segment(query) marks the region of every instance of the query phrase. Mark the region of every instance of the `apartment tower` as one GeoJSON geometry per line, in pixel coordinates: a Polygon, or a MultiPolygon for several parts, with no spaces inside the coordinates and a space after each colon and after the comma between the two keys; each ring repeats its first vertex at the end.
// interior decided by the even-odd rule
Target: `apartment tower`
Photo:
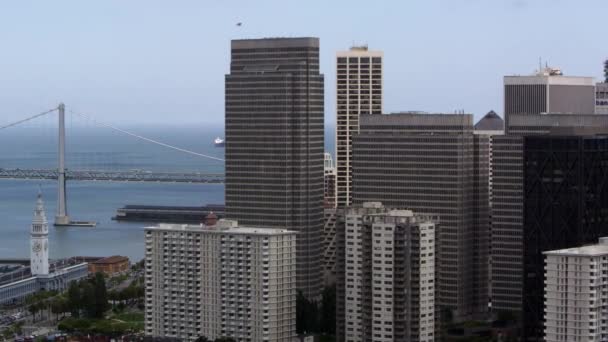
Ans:
{"type": "Polygon", "coordinates": [[[399,114],[362,116],[360,132],[353,140],[353,198],[355,205],[367,202],[383,202],[386,206],[412,209],[416,214],[436,216],[438,245],[437,258],[437,301],[442,310],[451,310],[455,319],[460,320],[483,316],[487,312],[488,296],[487,288],[489,235],[489,139],[487,135],[474,134],[473,116],[469,114],[409,114],[399,114]]]}
{"type": "Polygon", "coordinates": [[[341,208],[352,204],[352,137],[359,132],[359,120],[361,115],[382,114],[383,110],[383,51],[369,51],[367,46],[355,46],[348,51],[338,52],[336,57],[337,79],[336,104],[337,108],[336,119],[336,157],[337,179],[337,203],[341,208]]]}
{"type": "Polygon", "coordinates": [[[226,88],[225,128],[226,132],[226,216],[248,226],[259,226],[293,230],[298,232],[297,257],[298,288],[309,298],[318,298],[322,282],[321,261],[321,237],[323,226],[324,158],[324,77],[319,72],[319,38],[271,38],[262,39],[233,40],[231,44],[231,57],[230,74],[225,76],[226,88]]]}
{"type": "Polygon", "coordinates": [[[377,202],[368,202],[361,205],[354,205],[346,209],[342,232],[345,245],[344,259],[340,260],[344,273],[341,277],[343,284],[338,285],[341,290],[337,292],[343,307],[338,312],[344,313],[337,317],[338,331],[344,334],[338,337],[339,341],[361,342],[366,341],[382,342],[413,341],[435,341],[435,270],[436,254],[435,223],[428,217],[420,216],[409,210],[388,208],[377,202]]]}
{"type": "Polygon", "coordinates": [[[604,237],[599,239],[599,243],[585,246],[544,252],[545,259],[544,306],[544,341],[549,342],[574,341],[604,341],[608,339],[608,276],[608,238],[604,237]]]}
{"type": "Polygon", "coordinates": [[[278,229],[241,227],[234,221],[214,220],[198,225],[163,224],[145,229],[146,254],[145,258],[146,270],[145,281],[146,287],[145,332],[147,336],[179,339],[185,341],[193,341],[202,336],[212,340],[222,337],[230,337],[237,341],[262,341],[291,342],[295,336],[296,302],[296,232],[278,229]]]}

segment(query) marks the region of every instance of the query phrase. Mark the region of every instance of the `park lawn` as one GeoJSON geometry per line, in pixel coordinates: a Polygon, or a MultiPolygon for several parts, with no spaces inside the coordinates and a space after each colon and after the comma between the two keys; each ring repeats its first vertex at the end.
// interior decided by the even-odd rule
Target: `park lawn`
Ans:
{"type": "Polygon", "coordinates": [[[68,318],[59,323],[58,328],[63,331],[70,332],[76,332],[84,334],[101,334],[114,336],[115,335],[121,335],[128,332],[136,332],[143,331],[144,327],[144,315],[141,313],[125,313],[102,319],[68,318]]]}

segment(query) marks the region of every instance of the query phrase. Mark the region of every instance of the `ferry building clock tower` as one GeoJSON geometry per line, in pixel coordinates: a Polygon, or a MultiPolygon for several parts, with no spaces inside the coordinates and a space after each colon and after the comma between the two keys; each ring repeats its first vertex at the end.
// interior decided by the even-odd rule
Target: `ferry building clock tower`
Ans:
{"type": "Polygon", "coordinates": [[[48,223],[46,217],[41,193],[39,192],[31,228],[30,247],[31,247],[30,251],[31,271],[32,275],[49,275],[48,240],[48,223]]]}

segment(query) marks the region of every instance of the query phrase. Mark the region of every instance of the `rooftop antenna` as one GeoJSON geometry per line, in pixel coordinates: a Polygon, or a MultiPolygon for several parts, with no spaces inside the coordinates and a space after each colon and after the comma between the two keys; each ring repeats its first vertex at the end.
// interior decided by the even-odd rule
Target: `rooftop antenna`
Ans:
{"type": "Polygon", "coordinates": [[[538,72],[540,73],[542,70],[542,57],[539,57],[539,67],[538,72]]]}

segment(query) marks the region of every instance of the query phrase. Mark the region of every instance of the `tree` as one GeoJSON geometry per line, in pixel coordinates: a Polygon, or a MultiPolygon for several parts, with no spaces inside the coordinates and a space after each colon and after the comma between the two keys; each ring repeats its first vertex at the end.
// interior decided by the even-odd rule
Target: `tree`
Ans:
{"type": "Polygon", "coordinates": [[[298,291],[296,299],[296,331],[298,334],[313,333],[319,333],[319,309],[317,304],[315,301],[311,301],[306,298],[301,291],[298,291]]]}
{"type": "Polygon", "coordinates": [[[28,309],[32,316],[32,322],[35,323],[36,319],[36,313],[38,312],[39,308],[37,303],[31,303],[33,304],[29,304],[28,309]]]}
{"type": "Polygon", "coordinates": [[[335,335],[335,331],[336,323],[335,319],[336,315],[336,286],[330,287],[325,287],[322,294],[321,306],[320,321],[320,332],[329,335],[335,335]]]}
{"type": "Polygon", "coordinates": [[[308,301],[304,295],[303,295],[302,291],[298,290],[296,298],[296,331],[299,335],[307,332],[306,320],[307,312],[308,301]]]}
{"type": "Polygon", "coordinates": [[[108,295],[105,283],[105,279],[102,273],[98,272],[93,280],[93,288],[94,296],[92,301],[94,309],[93,310],[93,318],[103,318],[104,314],[109,308],[108,299],[108,295]]]}
{"type": "Polygon", "coordinates": [[[219,337],[214,340],[214,342],[236,342],[236,340],[230,337],[219,337]]]}
{"type": "Polygon", "coordinates": [[[81,296],[81,304],[85,317],[90,318],[96,318],[96,310],[95,287],[91,281],[86,281],[81,284],[80,288],[81,296]]]}
{"type": "Polygon", "coordinates": [[[67,299],[65,297],[61,296],[57,296],[52,299],[50,303],[50,309],[52,313],[56,315],[56,319],[58,322],[59,318],[59,315],[69,311],[67,299]]]}
{"type": "Polygon", "coordinates": [[[68,290],[67,297],[67,308],[70,312],[72,317],[76,318],[80,317],[80,311],[82,306],[81,301],[82,297],[81,296],[79,283],[74,281],[74,282],[70,283],[68,290]]]}

